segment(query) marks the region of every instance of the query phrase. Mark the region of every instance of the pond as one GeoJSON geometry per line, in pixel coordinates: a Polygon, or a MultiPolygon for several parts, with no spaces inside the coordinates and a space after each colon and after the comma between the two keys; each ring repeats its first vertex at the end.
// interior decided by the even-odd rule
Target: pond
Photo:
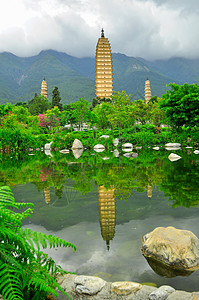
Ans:
{"type": "Polygon", "coordinates": [[[171,151],[162,150],[158,151],[149,149],[145,150],[139,149],[134,158],[124,157],[121,152],[118,158],[111,153],[92,153],[84,151],[81,157],[75,159],[72,153],[64,154],[57,152],[52,153],[52,156],[47,156],[43,153],[32,153],[14,156],[1,154],[1,164],[0,177],[1,185],[10,185],[17,202],[32,202],[35,206],[34,215],[25,222],[24,226],[41,232],[58,236],[76,245],[77,251],[67,248],[48,249],[47,251],[57,263],[62,266],[65,270],[79,274],[96,275],[108,281],[129,281],[155,283],[159,286],[165,284],[171,285],[175,288],[190,291],[198,291],[199,271],[196,271],[189,276],[179,276],[168,278],[158,275],[149,265],[141,252],[142,236],[159,226],[173,226],[179,229],[190,230],[199,238],[199,157],[193,153],[193,149],[183,149],[175,152],[183,158],[177,161],[172,162],[167,158],[171,151]]]}

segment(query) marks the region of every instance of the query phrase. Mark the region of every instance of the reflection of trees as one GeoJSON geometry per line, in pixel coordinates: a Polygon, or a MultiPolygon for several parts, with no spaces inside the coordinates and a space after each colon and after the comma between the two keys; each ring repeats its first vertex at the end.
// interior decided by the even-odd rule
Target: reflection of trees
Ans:
{"type": "Polygon", "coordinates": [[[156,162],[150,165],[144,166],[140,163],[135,163],[131,161],[129,164],[125,165],[116,166],[112,165],[107,165],[102,168],[97,168],[97,175],[95,179],[98,185],[103,185],[109,188],[114,185],[115,189],[115,196],[119,199],[123,199],[128,200],[129,196],[132,196],[135,189],[139,192],[147,191],[150,198],[152,194],[153,185],[157,185],[161,184],[163,177],[164,179],[164,174],[162,170],[161,165],[156,164],[156,162]]]}
{"type": "Polygon", "coordinates": [[[165,169],[165,176],[164,180],[159,188],[165,193],[165,195],[169,197],[169,200],[173,202],[172,207],[176,207],[180,206],[185,207],[197,206],[199,203],[199,183],[198,185],[199,179],[199,166],[196,161],[187,160],[186,165],[182,159],[174,163],[169,164],[169,168],[165,169]]]}
{"type": "Polygon", "coordinates": [[[92,183],[91,183],[93,176],[93,170],[89,164],[84,163],[76,163],[78,164],[73,164],[69,165],[68,172],[68,176],[73,178],[75,180],[76,184],[72,187],[77,190],[83,194],[86,194],[92,190],[92,183]]]}
{"type": "Polygon", "coordinates": [[[128,199],[135,189],[138,192],[146,192],[149,198],[151,197],[153,187],[158,186],[173,203],[173,207],[180,206],[189,207],[199,205],[198,195],[199,189],[198,185],[199,177],[199,166],[195,157],[185,155],[182,160],[171,163],[168,159],[168,153],[144,151],[139,154],[138,158],[133,160],[122,157],[118,159],[110,156],[110,160],[104,161],[101,158],[103,154],[92,156],[85,151],[81,158],[80,162],[74,162],[74,156],[67,156],[68,162],[65,156],[56,154],[50,159],[42,154],[36,153],[35,156],[21,155],[15,157],[1,154],[0,159],[1,164],[0,177],[1,185],[10,185],[11,187],[15,185],[30,182],[37,186],[38,191],[42,191],[49,188],[54,189],[57,200],[62,199],[65,192],[65,183],[68,178],[74,181],[72,184],[73,189],[78,191],[82,194],[86,194],[92,190],[94,181],[98,185],[111,189],[114,185],[115,191],[115,197],[118,199],[128,199]]]}

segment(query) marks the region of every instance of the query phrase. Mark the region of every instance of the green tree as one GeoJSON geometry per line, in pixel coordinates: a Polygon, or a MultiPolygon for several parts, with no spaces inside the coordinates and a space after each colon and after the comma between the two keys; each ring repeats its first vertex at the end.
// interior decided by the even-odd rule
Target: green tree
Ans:
{"type": "Polygon", "coordinates": [[[150,104],[145,104],[143,100],[139,99],[140,100],[135,100],[133,107],[133,114],[136,121],[137,122],[142,124],[142,125],[146,124],[147,121],[150,120],[150,108],[151,108],[150,104]]]}
{"type": "MultiPolygon", "coordinates": [[[[155,102],[151,105],[150,118],[151,121],[155,126],[160,127],[161,123],[164,123],[164,121],[166,117],[166,115],[164,111],[159,108],[158,102],[155,102]]],[[[150,105],[150,103],[147,104],[150,105]]]]}
{"type": "Polygon", "coordinates": [[[28,108],[25,107],[21,105],[15,106],[17,105],[13,106],[12,112],[17,116],[17,119],[19,122],[26,123],[27,119],[30,114],[28,108]]]}
{"type": "Polygon", "coordinates": [[[101,98],[97,96],[96,98],[93,98],[92,105],[93,109],[96,105],[101,104],[105,102],[106,103],[110,103],[113,101],[109,98],[104,98],[106,97],[101,98]]]}
{"type": "Polygon", "coordinates": [[[61,101],[60,93],[57,86],[56,85],[52,92],[52,108],[56,106],[60,109],[58,110],[62,110],[63,108],[62,109],[62,104],[60,103],[61,101]]]}
{"type": "Polygon", "coordinates": [[[131,113],[131,108],[130,97],[131,95],[128,96],[125,91],[122,91],[122,93],[118,92],[115,92],[112,96],[112,100],[113,100],[111,113],[109,113],[107,117],[113,128],[118,128],[119,130],[119,135],[120,137],[121,130],[122,128],[129,127],[133,124],[133,119],[131,113]]]}
{"type": "Polygon", "coordinates": [[[108,118],[108,115],[111,114],[112,110],[112,106],[113,107],[111,103],[107,103],[103,102],[101,105],[97,105],[93,110],[94,116],[95,114],[94,122],[97,127],[98,128],[103,129],[111,127],[111,124],[108,118]]]}
{"type": "Polygon", "coordinates": [[[162,95],[162,101],[160,101],[160,108],[164,110],[169,121],[170,125],[177,128],[181,126],[188,126],[192,127],[196,125],[197,127],[199,120],[199,86],[196,84],[190,84],[185,83],[184,85],[179,85],[174,83],[170,83],[171,90],[169,90],[166,94],[162,95]]]}
{"type": "Polygon", "coordinates": [[[15,106],[20,106],[27,107],[27,103],[25,102],[20,101],[16,103],[15,106]]]}
{"type": "Polygon", "coordinates": [[[76,120],[73,114],[73,110],[75,110],[71,107],[70,103],[69,105],[64,105],[63,107],[63,111],[61,112],[60,121],[61,125],[64,126],[64,125],[69,124],[72,132],[73,128],[73,124],[77,123],[76,122],[76,120]]]}
{"type": "Polygon", "coordinates": [[[38,96],[35,92],[35,95],[33,99],[29,101],[28,102],[28,109],[31,114],[32,115],[36,115],[45,113],[50,107],[50,104],[48,100],[45,96],[38,96]]]}
{"type": "Polygon", "coordinates": [[[76,122],[79,126],[80,131],[84,122],[89,122],[91,114],[91,106],[89,102],[83,98],[81,98],[76,102],[71,104],[72,112],[72,116],[76,121],[76,122]]]}

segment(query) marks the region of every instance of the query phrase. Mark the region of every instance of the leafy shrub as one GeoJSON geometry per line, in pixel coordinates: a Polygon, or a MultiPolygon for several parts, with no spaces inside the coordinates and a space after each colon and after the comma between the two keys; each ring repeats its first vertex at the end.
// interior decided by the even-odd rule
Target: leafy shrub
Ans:
{"type": "Polygon", "coordinates": [[[45,249],[48,244],[52,247],[58,246],[71,247],[76,251],[76,247],[72,244],[51,235],[47,235],[27,229],[22,229],[22,220],[30,216],[34,209],[34,205],[30,203],[16,203],[10,188],[6,186],[0,188],[0,225],[1,229],[0,234],[0,292],[3,296],[3,299],[12,300],[30,300],[28,299],[38,300],[45,299],[48,293],[57,296],[57,292],[53,289],[56,287],[66,295],[67,295],[61,288],[56,281],[57,274],[67,273],[59,266],[57,266],[53,260],[40,250],[41,245],[45,249]],[[18,210],[23,209],[21,213],[18,210]]]}
{"type": "Polygon", "coordinates": [[[43,147],[45,143],[49,142],[49,136],[44,134],[36,135],[31,134],[27,129],[27,131],[23,131],[17,128],[15,129],[11,129],[7,128],[5,129],[1,129],[0,132],[0,139],[1,143],[0,146],[3,150],[7,149],[12,152],[22,151],[30,147],[32,148],[43,147]]]}

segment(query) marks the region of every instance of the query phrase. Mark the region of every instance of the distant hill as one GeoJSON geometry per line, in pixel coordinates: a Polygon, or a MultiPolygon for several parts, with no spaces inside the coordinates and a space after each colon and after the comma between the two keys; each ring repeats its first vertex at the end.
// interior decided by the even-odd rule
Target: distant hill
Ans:
{"type": "Polygon", "coordinates": [[[188,84],[195,83],[196,83],[199,78],[199,59],[193,59],[177,58],[173,58],[166,60],[162,60],[148,61],[141,58],[137,58],[139,60],[145,64],[149,65],[148,66],[156,71],[158,71],[167,76],[172,78],[177,81],[177,80],[183,82],[183,83],[187,82],[188,84]]]}
{"type": "MultiPolygon", "coordinates": [[[[51,102],[52,96],[52,91],[55,86],[58,86],[62,99],[62,103],[65,104],[76,101],[82,97],[90,101],[95,97],[95,58],[77,58],[64,53],[51,50],[45,51],[41,51],[38,55],[30,57],[22,58],[6,52],[0,53],[0,104],[8,102],[15,103],[19,101],[27,101],[33,98],[35,93],[40,94],[40,88],[44,75],[48,86],[48,97],[51,102]]],[[[129,94],[131,94],[133,99],[137,99],[144,98],[144,86],[147,76],[151,83],[152,95],[156,95],[161,96],[168,89],[167,85],[171,82],[175,82],[181,84],[185,82],[191,83],[196,82],[199,77],[199,60],[189,60],[181,58],[175,58],[168,60],[147,61],[141,58],[137,58],[129,57],[123,54],[117,53],[113,53],[113,91],[120,91],[124,90],[129,94]]]]}

